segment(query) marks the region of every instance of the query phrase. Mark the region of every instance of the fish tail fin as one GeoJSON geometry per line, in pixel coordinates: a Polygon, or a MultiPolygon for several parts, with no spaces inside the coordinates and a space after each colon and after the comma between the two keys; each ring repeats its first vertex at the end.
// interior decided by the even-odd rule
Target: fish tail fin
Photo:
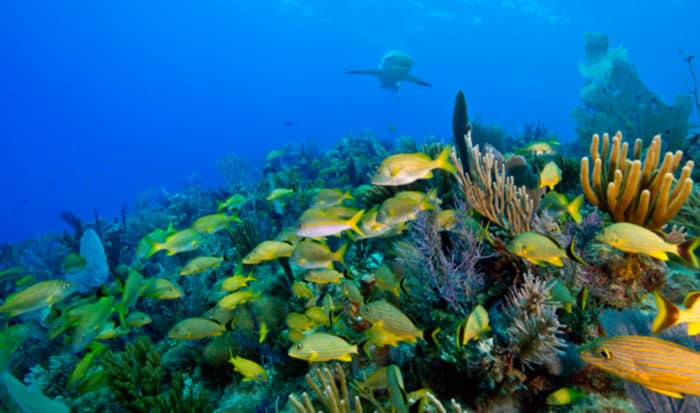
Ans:
{"type": "Polygon", "coordinates": [[[146,251],[144,255],[144,258],[149,258],[159,251],[163,249],[163,245],[158,242],[150,238],[146,237],[147,238],[144,238],[147,247],[146,251]]]}
{"type": "Polygon", "coordinates": [[[437,195],[437,188],[433,188],[427,193],[420,203],[420,210],[437,210],[437,203],[439,206],[439,199],[437,195]]]}
{"type": "Polygon", "coordinates": [[[333,254],[333,261],[335,261],[339,263],[345,267],[344,258],[344,256],[348,248],[350,243],[346,242],[336,250],[333,254]]]}
{"type": "Polygon", "coordinates": [[[454,174],[456,173],[456,169],[451,163],[449,158],[452,150],[451,146],[447,145],[440,153],[434,161],[437,168],[441,169],[447,172],[454,174]]]}
{"type": "Polygon", "coordinates": [[[364,209],[359,211],[347,222],[347,223],[352,230],[356,232],[359,236],[363,237],[364,235],[360,228],[357,225],[362,217],[365,211],[364,209]]]}
{"type": "Polygon", "coordinates": [[[695,253],[695,249],[697,249],[700,245],[700,237],[692,239],[678,245],[677,252],[678,256],[689,265],[694,268],[700,268],[700,262],[698,258],[695,253]]]}
{"type": "Polygon", "coordinates": [[[348,190],[341,196],[341,200],[353,200],[354,198],[354,197],[350,192],[350,190],[348,190]]]}
{"type": "Polygon", "coordinates": [[[239,210],[237,210],[233,212],[230,217],[230,221],[234,223],[242,223],[242,221],[239,217],[239,210]]]}
{"type": "Polygon", "coordinates": [[[587,264],[577,253],[575,249],[576,238],[575,235],[572,238],[570,243],[566,250],[567,255],[570,259],[583,265],[587,265],[587,264]]]}
{"type": "Polygon", "coordinates": [[[655,335],[668,328],[673,326],[679,322],[680,310],[666,298],[656,291],[654,294],[655,301],[658,309],[658,313],[652,324],[652,331],[655,335]]]}
{"type": "Polygon", "coordinates": [[[430,345],[439,349],[442,350],[442,347],[438,339],[438,335],[441,331],[441,327],[439,327],[423,330],[423,339],[427,341],[430,345]]]}
{"type": "Polygon", "coordinates": [[[576,224],[580,224],[582,221],[581,208],[583,204],[584,196],[582,193],[569,203],[567,207],[567,211],[576,224]]]}

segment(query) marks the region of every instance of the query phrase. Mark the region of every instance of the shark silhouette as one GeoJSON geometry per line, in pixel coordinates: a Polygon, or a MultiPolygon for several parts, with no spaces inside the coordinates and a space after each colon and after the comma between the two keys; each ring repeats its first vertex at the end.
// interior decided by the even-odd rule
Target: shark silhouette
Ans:
{"type": "Polygon", "coordinates": [[[414,59],[405,53],[398,50],[391,50],[383,56],[378,69],[356,70],[347,71],[348,74],[357,74],[370,75],[378,77],[381,83],[380,87],[398,91],[399,87],[399,82],[404,81],[411,82],[423,86],[431,87],[431,84],[410,74],[410,71],[414,63],[414,59]]]}

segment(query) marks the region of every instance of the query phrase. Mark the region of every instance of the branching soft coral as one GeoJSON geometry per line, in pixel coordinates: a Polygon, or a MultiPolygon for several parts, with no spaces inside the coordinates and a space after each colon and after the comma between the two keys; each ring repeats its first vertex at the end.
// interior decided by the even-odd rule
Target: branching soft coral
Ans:
{"type": "Polygon", "coordinates": [[[469,166],[471,171],[462,170],[461,163],[453,156],[453,164],[457,166],[459,179],[462,190],[469,205],[494,224],[500,227],[512,235],[531,230],[530,225],[535,208],[535,204],[528,194],[526,186],[516,186],[513,177],[507,174],[505,163],[498,159],[493,150],[489,147],[482,152],[478,145],[472,146],[471,134],[467,133],[466,142],[467,148],[470,152],[469,166]]]}
{"type": "Polygon", "coordinates": [[[399,261],[411,280],[415,280],[426,301],[439,297],[459,316],[465,316],[472,305],[474,297],[484,288],[484,277],[478,266],[479,259],[483,258],[481,242],[478,235],[468,230],[464,225],[464,216],[456,220],[458,224],[452,231],[457,233],[453,236],[447,232],[439,232],[438,227],[425,213],[414,222],[410,234],[411,242],[398,242],[395,248],[399,255],[399,261]]]}

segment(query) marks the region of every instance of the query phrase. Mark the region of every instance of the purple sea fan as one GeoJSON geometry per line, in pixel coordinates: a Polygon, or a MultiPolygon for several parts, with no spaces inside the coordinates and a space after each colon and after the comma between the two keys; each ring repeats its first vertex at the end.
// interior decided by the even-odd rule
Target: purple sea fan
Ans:
{"type": "Polygon", "coordinates": [[[460,317],[466,316],[476,294],[483,290],[485,284],[483,274],[480,270],[478,264],[483,255],[483,250],[479,236],[465,227],[461,209],[457,209],[457,226],[450,231],[441,231],[430,215],[424,213],[413,222],[409,237],[410,241],[403,241],[396,244],[395,248],[399,256],[398,261],[402,266],[411,281],[417,284],[421,297],[427,302],[434,302],[437,296],[448,304],[450,310],[460,317]]]}
{"type": "Polygon", "coordinates": [[[549,298],[549,288],[544,280],[539,279],[530,273],[526,273],[522,284],[514,287],[508,295],[504,311],[506,318],[510,319],[511,324],[507,329],[507,335],[518,354],[523,365],[527,367],[531,367],[555,360],[558,355],[565,349],[566,345],[562,338],[564,325],[560,323],[556,315],[558,304],[549,298]]]}

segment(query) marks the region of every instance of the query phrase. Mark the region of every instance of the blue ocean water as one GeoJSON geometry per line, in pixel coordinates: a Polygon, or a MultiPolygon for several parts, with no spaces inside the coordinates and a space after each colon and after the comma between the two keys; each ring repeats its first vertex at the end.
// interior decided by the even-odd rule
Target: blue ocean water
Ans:
{"type": "Polygon", "coordinates": [[[527,0],[493,1],[362,0],[332,1],[283,0],[139,1],[102,2],[78,1],[4,2],[0,7],[0,177],[0,243],[32,238],[47,231],[63,231],[59,211],[71,211],[88,220],[95,209],[109,219],[148,190],[175,192],[194,180],[206,187],[217,187],[223,182],[215,161],[231,151],[258,163],[268,151],[294,141],[313,141],[324,149],[346,134],[372,133],[390,140],[400,135],[448,137],[455,92],[464,89],[472,116],[515,132],[527,121],[542,120],[562,141],[574,138],[574,123],[569,113],[576,104],[583,80],[576,65],[583,59],[583,33],[605,31],[612,47],[624,44],[646,85],[669,103],[684,87],[687,69],[676,48],[698,54],[700,2],[691,0],[657,1],[541,1],[527,0]],[[413,72],[434,85],[430,89],[406,83],[397,95],[379,88],[376,79],[346,75],[345,70],[375,68],[383,54],[393,48],[404,50],[416,59],[413,72]]]}

